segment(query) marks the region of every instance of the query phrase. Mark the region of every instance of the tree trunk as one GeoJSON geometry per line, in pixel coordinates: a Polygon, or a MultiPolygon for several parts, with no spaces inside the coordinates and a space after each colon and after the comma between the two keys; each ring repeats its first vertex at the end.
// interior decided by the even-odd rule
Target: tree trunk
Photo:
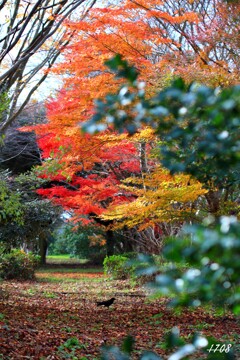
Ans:
{"type": "Polygon", "coordinates": [[[141,171],[142,175],[142,176],[148,172],[147,158],[146,153],[146,142],[140,142],[139,147],[140,166],[141,171]]]}
{"type": "Polygon", "coordinates": [[[114,254],[114,234],[112,230],[107,230],[106,233],[106,244],[107,252],[107,256],[110,256],[114,254]]]}
{"type": "Polygon", "coordinates": [[[217,191],[210,190],[206,195],[205,193],[205,197],[207,201],[209,208],[209,212],[214,215],[216,216],[220,208],[220,201],[219,192],[217,191]]]}
{"type": "Polygon", "coordinates": [[[46,265],[46,259],[48,244],[46,235],[44,234],[45,235],[41,235],[39,239],[39,247],[40,263],[42,265],[46,265]]]}
{"type": "MultiPolygon", "coordinates": [[[[114,232],[111,230],[106,230],[106,240],[107,256],[110,256],[114,254],[114,232]]],[[[113,223],[113,221],[112,220],[108,221],[100,219],[95,213],[89,213],[89,216],[95,220],[96,222],[96,223],[100,224],[106,228],[107,227],[113,223]]]]}

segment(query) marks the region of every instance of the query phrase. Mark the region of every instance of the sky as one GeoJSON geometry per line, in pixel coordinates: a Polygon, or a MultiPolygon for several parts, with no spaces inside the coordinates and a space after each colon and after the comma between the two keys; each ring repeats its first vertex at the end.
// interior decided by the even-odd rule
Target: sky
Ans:
{"type": "MultiPolygon", "coordinates": [[[[39,87],[37,91],[33,94],[32,99],[39,100],[37,101],[42,101],[49,97],[49,96],[53,96],[56,91],[60,90],[62,83],[60,78],[55,75],[51,74],[47,78],[39,87]]],[[[0,40],[4,35],[9,24],[12,15],[10,11],[14,11],[12,6],[4,6],[0,13],[0,40]]],[[[16,47],[14,47],[10,54],[6,59],[5,66],[2,62],[0,70],[0,74],[7,70],[8,62],[10,67],[15,58],[17,53],[16,47]]],[[[34,55],[30,60],[28,66],[28,70],[31,70],[31,66],[36,66],[36,63],[41,60],[41,55],[34,55]]],[[[95,6],[98,7],[103,7],[109,5],[109,3],[112,3],[116,0],[110,1],[102,1],[98,0],[95,6]]],[[[19,99],[20,104],[24,100],[28,93],[28,89],[25,89],[19,99]]],[[[80,13],[80,8],[77,9],[73,15],[76,17],[77,13],[80,13]]],[[[36,81],[42,75],[41,70],[40,73],[36,75],[36,81]]],[[[89,0],[82,5],[90,4],[92,0],[89,0]]],[[[58,62],[64,58],[60,56],[57,61],[58,62]]],[[[31,86],[34,86],[34,81],[32,81],[31,86]]],[[[19,21],[21,14],[19,13],[18,18],[19,21]]],[[[23,0],[19,0],[24,4],[25,3],[23,0]]],[[[21,43],[18,45],[21,46],[21,43]]],[[[34,0],[32,3],[34,4],[34,0]]]]}

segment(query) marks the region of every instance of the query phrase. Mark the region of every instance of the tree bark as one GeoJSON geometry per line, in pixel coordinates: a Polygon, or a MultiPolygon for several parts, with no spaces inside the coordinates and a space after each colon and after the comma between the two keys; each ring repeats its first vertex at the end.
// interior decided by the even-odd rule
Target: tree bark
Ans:
{"type": "Polygon", "coordinates": [[[210,190],[205,196],[206,199],[209,207],[209,212],[214,215],[218,215],[217,214],[220,208],[220,205],[219,192],[217,191],[210,190]]]}
{"type": "MultiPolygon", "coordinates": [[[[114,254],[114,233],[112,230],[108,229],[106,231],[106,240],[107,256],[110,256],[114,254]]],[[[114,222],[112,221],[108,221],[100,219],[96,214],[92,213],[90,213],[89,216],[93,218],[96,222],[96,223],[100,224],[106,228],[114,222]]]]}
{"type": "Polygon", "coordinates": [[[46,265],[46,259],[48,244],[46,235],[44,234],[45,235],[41,235],[39,239],[39,247],[40,263],[42,265],[46,265]]]}
{"type": "Polygon", "coordinates": [[[106,244],[107,252],[107,256],[110,256],[114,254],[114,234],[112,230],[107,230],[106,233],[106,244]]]}

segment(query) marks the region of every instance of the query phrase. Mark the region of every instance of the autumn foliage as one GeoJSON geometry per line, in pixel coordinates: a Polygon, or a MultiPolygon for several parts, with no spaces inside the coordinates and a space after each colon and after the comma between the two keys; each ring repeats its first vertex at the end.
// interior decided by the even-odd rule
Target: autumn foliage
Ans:
{"type": "Polygon", "coordinates": [[[124,134],[116,135],[109,124],[102,134],[83,134],[80,129],[80,124],[89,119],[94,113],[94,100],[116,90],[121,80],[116,80],[111,72],[105,67],[104,62],[117,53],[136,65],[141,79],[147,83],[149,95],[166,86],[173,77],[180,75],[188,82],[195,80],[214,85],[227,85],[234,82],[238,71],[237,43],[236,34],[238,21],[233,14],[239,13],[239,4],[224,4],[220,1],[197,4],[192,1],[185,1],[183,6],[167,1],[158,4],[154,1],[126,1],[119,6],[113,5],[106,8],[92,8],[83,21],[68,21],[65,26],[75,34],[71,44],[64,53],[64,61],[55,68],[55,72],[63,77],[63,86],[56,98],[49,100],[47,106],[48,124],[35,127],[44,162],[40,175],[51,180],[49,187],[38,190],[39,194],[50,198],[67,209],[73,210],[76,218],[80,217],[86,221],[86,216],[92,214],[117,227],[137,227],[139,231],[163,222],[183,222],[195,217],[195,205],[198,198],[206,193],[198,182],[186,176],[173,177],[159,166],[156,150],[159,139],[154,134],[153,130],[145,129],[131,137],[124,134]],[[227,40],[231,51],[226,46],[227,40]]]}

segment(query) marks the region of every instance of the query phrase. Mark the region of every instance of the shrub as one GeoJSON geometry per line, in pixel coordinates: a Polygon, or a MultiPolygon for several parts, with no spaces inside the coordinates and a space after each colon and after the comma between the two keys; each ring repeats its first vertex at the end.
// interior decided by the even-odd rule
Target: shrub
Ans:
{"type": "Polygon", "coordinates": [[[126,279],[132,277],[134,272],[135,267],[133,266],[127,266],[127,262],[129,261],[129,256],[124,254],[122,255],[118,255],[106,256],[103,263],[105,275],[106,274],[110,275],[113,279],[126,279]]]}
{"type": "MultiPolygon", "coordinates": [[[[150,271],[149,275],[146,270],[149,265],[149,258],[144,255],[139,254],[132,252],[125,253],[118,255],[106,256],[103,263],[104,269],[105,274],[110,275],[114,279],[125,279],[130,278],[134,280],[137,280],[139,284],[143,284],[148,281],[153,279],[152,276],[153,275],[150,271]],[[141,269],[145,269],[138,272],[134,271],[141,266],[141,269]]],[[[161,256],[155,255],[151,257],[154,261],[154,265],[163,266],[163,260],[161,256]]]]}
{"type": "Polygon", "coordinates": [[[0,277],[4,279],[30,280],[34,278],[34,273],[39,263],[39,257],[34,255],[30,253],[28,254],[21,250],[17,249],[12,249],[9,253],[1,255],[0,260],[0,277]]]}

